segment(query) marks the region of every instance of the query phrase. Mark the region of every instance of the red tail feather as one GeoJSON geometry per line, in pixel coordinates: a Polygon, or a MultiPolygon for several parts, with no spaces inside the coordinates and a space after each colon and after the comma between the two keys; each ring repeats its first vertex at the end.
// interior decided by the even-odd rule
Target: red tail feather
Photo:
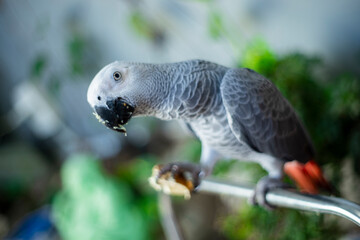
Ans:
{"type": "Polygon", "coordinates": [[[305,164],[303,164],[297,161],[293,161],[285,163],[284,167],[284,171],[288,176],[294,180],[302,191],[312,194],[316,194],[319,192],[319,188],[326,190],[331,191],[330,185],[324,177],[320,168],[315,161],[311,160],[305,164]]]}

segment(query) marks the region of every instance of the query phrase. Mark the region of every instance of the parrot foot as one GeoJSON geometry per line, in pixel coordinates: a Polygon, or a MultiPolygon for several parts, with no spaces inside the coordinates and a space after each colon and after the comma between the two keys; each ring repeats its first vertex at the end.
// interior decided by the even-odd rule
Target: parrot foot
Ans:
{"type": "Polygon", "coordinates": [[[265,177],[264,177],[257,183],[254,194],[249,200],[251,205],[259,205],[266,208],[266,209],[271,210],[275,209],[275,206],[270,205],[266,200],[266,195],[269,190],[277,188],[291,188],[291,186],[287,184],[282,182],[281,179],[268,176],[267,176],[265,177]]]}
{"type": "Polygon", "coordinates": [[[160,170],[157,177],[158,179],[162,177],[161,176],[166,174],[170,172],[174,177],[179,176],[186,176],[186,178],[190,178],[192,182],[194,191],[199,186],[200,182],[200,174],[202,173],[200,165],[186,162],[179,162],[177,163],[169,163],[164,165],[160,170]]]}

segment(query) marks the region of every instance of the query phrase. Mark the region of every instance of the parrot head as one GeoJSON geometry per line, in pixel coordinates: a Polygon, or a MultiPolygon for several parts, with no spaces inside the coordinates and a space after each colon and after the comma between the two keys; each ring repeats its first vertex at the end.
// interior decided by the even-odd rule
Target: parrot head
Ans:
{"type": "Polygon", "coordinates": [[[88,89],[87,95],[87,99],[91,107],[93,108],[95,117],[107,127],[118,132],[126,133],[126,130],[124,126],[129,121],[133,114],[136,106],[135,103],[136,98],[132,98],[133,94],[137,92],[133,89],[136,84],[131,84],[134,80],[134,75],[130,73],[133,66],[120,62],[114,62],[104,67],[93,79],[88,89]]]}

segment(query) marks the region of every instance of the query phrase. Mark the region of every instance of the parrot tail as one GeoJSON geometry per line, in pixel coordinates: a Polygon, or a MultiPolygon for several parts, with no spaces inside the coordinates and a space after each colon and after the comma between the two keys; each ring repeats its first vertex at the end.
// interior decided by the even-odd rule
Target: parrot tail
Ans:
{"type": "Polygon", "coordinates": [[[286,162],[284,166],[284,172],[292,179],[296,182],[301,191],[312,194],[317,194],[319,191],[321,189],[331,193],[333,192],[333,188],[324,177],[320,168],[314,160],[311,160],[304,164],[297,161],[286,162]]]}

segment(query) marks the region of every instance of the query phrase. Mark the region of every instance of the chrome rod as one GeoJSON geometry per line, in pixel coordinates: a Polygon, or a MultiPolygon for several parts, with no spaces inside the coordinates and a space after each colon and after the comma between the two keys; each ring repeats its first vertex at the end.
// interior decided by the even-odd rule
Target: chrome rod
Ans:
{"type": "MultiPolygon", "coordinates": [[[[314,195],[304,194],[294,191],[283,189],[275,189],[268,192],[266,196],[266,201],[270,204],[276,206],[320,213],[334,214],[345,218],[360,226],[360,205],[354,203],[340,198],[324,196],[322,195],[314,195]]],[[[254,192],[254,187],[249,185],[232,183],[211,179],[204,179],[199,187],[198,192],[205,193],[229,195],[244,198],[250,198],[254,192]]]]}
{"type": "Polygon", "coordinates": [[[178,222],[177,222],[172,204],[171,198],[172,197],[163,193],[159,193],[158,196],[158,206],[159,212],[161,219],[161,223],[163,227],[165,236],[166,236],[166,239],[171,240],[183,240],[182,232],[178,222]]]}

